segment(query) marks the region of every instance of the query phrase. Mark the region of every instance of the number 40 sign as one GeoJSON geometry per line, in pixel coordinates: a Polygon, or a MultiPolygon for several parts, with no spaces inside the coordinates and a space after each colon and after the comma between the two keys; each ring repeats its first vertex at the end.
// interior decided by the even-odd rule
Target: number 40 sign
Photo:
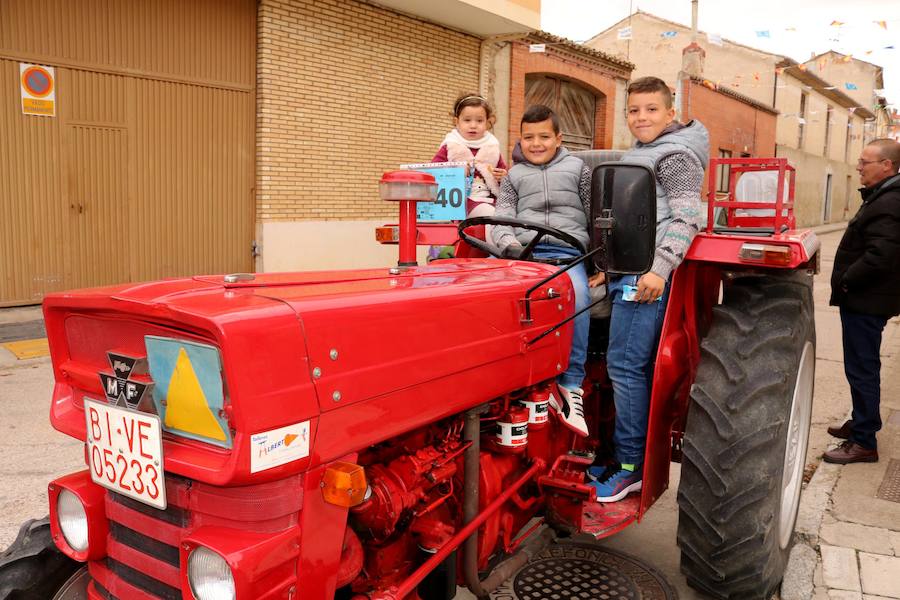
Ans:
{"type": "Polygon", "coordinates": [[[434,203],[417,202],[417,219],[421,221],[457,221],[465,219],[466,215],[465,199],[467,194],[467,178],[465,174],[466,163],[460,162],[449,162],[447,163],[426,163],[401,165],[401,169],[409,169],[428,173],[434,176],[438,185],[437,197],[434,203]]]}

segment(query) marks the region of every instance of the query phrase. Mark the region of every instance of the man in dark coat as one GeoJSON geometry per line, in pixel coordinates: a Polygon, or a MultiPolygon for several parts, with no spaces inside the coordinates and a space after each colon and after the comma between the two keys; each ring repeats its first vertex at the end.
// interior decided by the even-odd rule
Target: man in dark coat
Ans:
{"type": "Polygon", "coordinates": [[[882,334],[888,319],[900,313],[900,174],[900,143],[886,138],[868,143],[862,152],[856,168],[860,174],[862,205],[857,213],[850,221],[836,253],[832,277],[832,293],[830,304],[840,307],[844,356],[845,373],[850,385],[853,409],[851,418],[842,425],[828,428],[829,434],[845,440],[840,446],[825,453],[823,458],[826,462],[844,464],[859,462],[874,462],[878,460],[876,433],[881,428],[880,407],[880,349],[882,334]]]}

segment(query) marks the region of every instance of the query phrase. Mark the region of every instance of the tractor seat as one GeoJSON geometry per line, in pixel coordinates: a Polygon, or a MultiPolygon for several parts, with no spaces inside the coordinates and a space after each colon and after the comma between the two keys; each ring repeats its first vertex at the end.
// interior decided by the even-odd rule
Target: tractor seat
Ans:
{"type": "Polygon", "coordinates": [[[591,150],[585,150],[572,152],[573,155],[581,158],[584,162],[592,171],[602,163],[621,160],[625,153],[624,151],[603,149],[595,149],[591,150]]]}

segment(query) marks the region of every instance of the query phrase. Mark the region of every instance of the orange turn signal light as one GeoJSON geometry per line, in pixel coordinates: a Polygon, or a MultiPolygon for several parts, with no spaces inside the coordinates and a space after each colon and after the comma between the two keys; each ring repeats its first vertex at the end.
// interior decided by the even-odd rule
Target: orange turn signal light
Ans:
{"type": "Polygon", "coordinates": [[[329,466],[325,471],[323,476],[322,487],[323,496],[326,502],[343,507],[351,507],[362,503],[365,499],[367,485],[364,468],[353,463],[338,461],[329,466]]]}
{"type": "Polygon", "coordinates": [[[750,262],[777,265],[789,265],[792,259],[791,248],[783,245],[776,245],[744,243],[739,252],[739,259],[744,262],[750,262]]]}
{"type": "Polygon", "coordinates": [[[380,243],[395,243],[399,242],[399,227],[393,226],[376,227],[376,241],[380,243]]]}

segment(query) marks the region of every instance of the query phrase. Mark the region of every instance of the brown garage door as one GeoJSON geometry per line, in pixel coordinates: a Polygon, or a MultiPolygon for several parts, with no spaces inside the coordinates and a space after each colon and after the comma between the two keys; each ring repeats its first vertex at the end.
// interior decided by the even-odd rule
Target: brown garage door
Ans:
{"type": "Polygon", "coordinates": [[[193,274],[251,270],[254,220],[255,90],[255,1],[247,0],[140,1],[94,0],[90,2],[5,0],[0,3],[0,180],[0,306],[39,302],[44,294],[57,290],[193,274]],[[21,104],[20,64],[42,64],[55,67],[56,117],[24,115],[21,104]]]}

